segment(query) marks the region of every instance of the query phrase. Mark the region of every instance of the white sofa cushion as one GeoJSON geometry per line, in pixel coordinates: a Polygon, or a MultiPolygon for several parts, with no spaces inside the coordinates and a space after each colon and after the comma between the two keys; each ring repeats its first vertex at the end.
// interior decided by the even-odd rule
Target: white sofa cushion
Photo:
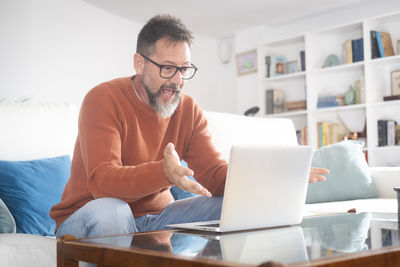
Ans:
{"type": "Polygon", "coordinates": [[[52,103],[46,104],[42,103],[10,102],[0,102],[0,123],[1,127],[0,136],[0,160],[30,160],[58,156],[68,154],[72,157],[77,131],[78,108],[72,104],[58,104],[52,103]]]}
{"type": "Polygon", "coordinates": [[[225,113],[209,111],[205,113],[208,121],[208,127],[211,134],[213,142],[219,152],[220,151],[224,159],[228,160],[231,147],[234,144],[271,144],[278,145],[282,144],[287,145],[298,145],[297,141],[296,132],[293,123],[290,119],[280,118],[272,118],[250,117],[225,113]]]}
{"type": "Polygon", "coordinates": [[[56,240],[53,238],[34,235],[26,234],[0,234],[0,266],[25,267],[35,267],[39,266],[44,267],[53,267],[57,265],[56,252],[56,240]]]}

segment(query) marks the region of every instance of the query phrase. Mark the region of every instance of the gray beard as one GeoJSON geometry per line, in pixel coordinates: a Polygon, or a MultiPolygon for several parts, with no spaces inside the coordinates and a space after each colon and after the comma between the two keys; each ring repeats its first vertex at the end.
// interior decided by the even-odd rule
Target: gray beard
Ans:
{"type": "Polygon", "coordinates": [[[162,91],[160,89],[157,93],[153,94],[149,88],[143,83],[143,85],[145,89],[148,96],[150,105],[155,112],[159,113],[161,117],[165,119],[168,118],[173,115],[179,104],[181,92],[180,90],[176,92],[176,94],[174,98],[170,104],[163,104],[160,100],[162,91]]]}

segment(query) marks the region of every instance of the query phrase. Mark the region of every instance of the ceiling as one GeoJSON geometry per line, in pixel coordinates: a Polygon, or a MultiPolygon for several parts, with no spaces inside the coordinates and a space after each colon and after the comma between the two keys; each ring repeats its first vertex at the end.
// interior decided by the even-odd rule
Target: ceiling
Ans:
{"type": "Polygon", "coordinates": [[[166,1],[154,0],[146,0],[142,1],[134,0],[82,0],[85,2],[111,13],[128,19],[138,23],[143,24],[150,18],[156,14],[170,14],[178,17],[196,34],[220,39],[231,37],[236,32],[259,26],[271,27],[282,24],[291,23],[312,16],[314,16],[366,2],[372,0],[263,0],[188,0],[184,1],[180,0],[170,0],[166,1]]]}

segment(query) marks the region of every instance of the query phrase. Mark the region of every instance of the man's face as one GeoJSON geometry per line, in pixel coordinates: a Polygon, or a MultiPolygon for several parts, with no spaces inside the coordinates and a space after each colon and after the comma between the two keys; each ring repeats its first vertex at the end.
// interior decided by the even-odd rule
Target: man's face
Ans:
{"type": "MultiPolygon", "coordinates": [[[[146,91],[151,107],[164,118],[170,117],[179,105],[179,100],[185,81],[183,80],[179,71],[171,78],[167,79],[160,77],[160,68],[154,64],[146,60],[145,62],[141,81],[146,91]]],[[[162,65],[186,66],[190,66],[191,59],[190,48],[186,42],[173,43],[164,38],[156,41],[154,53],[147,56],[152,60],[162,65]]]]}

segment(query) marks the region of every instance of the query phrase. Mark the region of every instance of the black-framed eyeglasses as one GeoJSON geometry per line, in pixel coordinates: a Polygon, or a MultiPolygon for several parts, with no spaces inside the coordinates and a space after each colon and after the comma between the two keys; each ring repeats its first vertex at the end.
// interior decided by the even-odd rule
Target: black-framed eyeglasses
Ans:
{"type": "Polygon", "coordinates": [[[191,64],[191,66],[182,66],[180,67],[172,65],[167,65],[159,64],[156,62],[147,57],[140,53],[139,53],[141,56],[147,60],[160,68],[160,72],[159,74],[161,78],[169,79],[173,77],[177,72],[179,70],[183,79],[186,80],[191,79],[195,74],[198,69],[194,64],[191,64]]]}

